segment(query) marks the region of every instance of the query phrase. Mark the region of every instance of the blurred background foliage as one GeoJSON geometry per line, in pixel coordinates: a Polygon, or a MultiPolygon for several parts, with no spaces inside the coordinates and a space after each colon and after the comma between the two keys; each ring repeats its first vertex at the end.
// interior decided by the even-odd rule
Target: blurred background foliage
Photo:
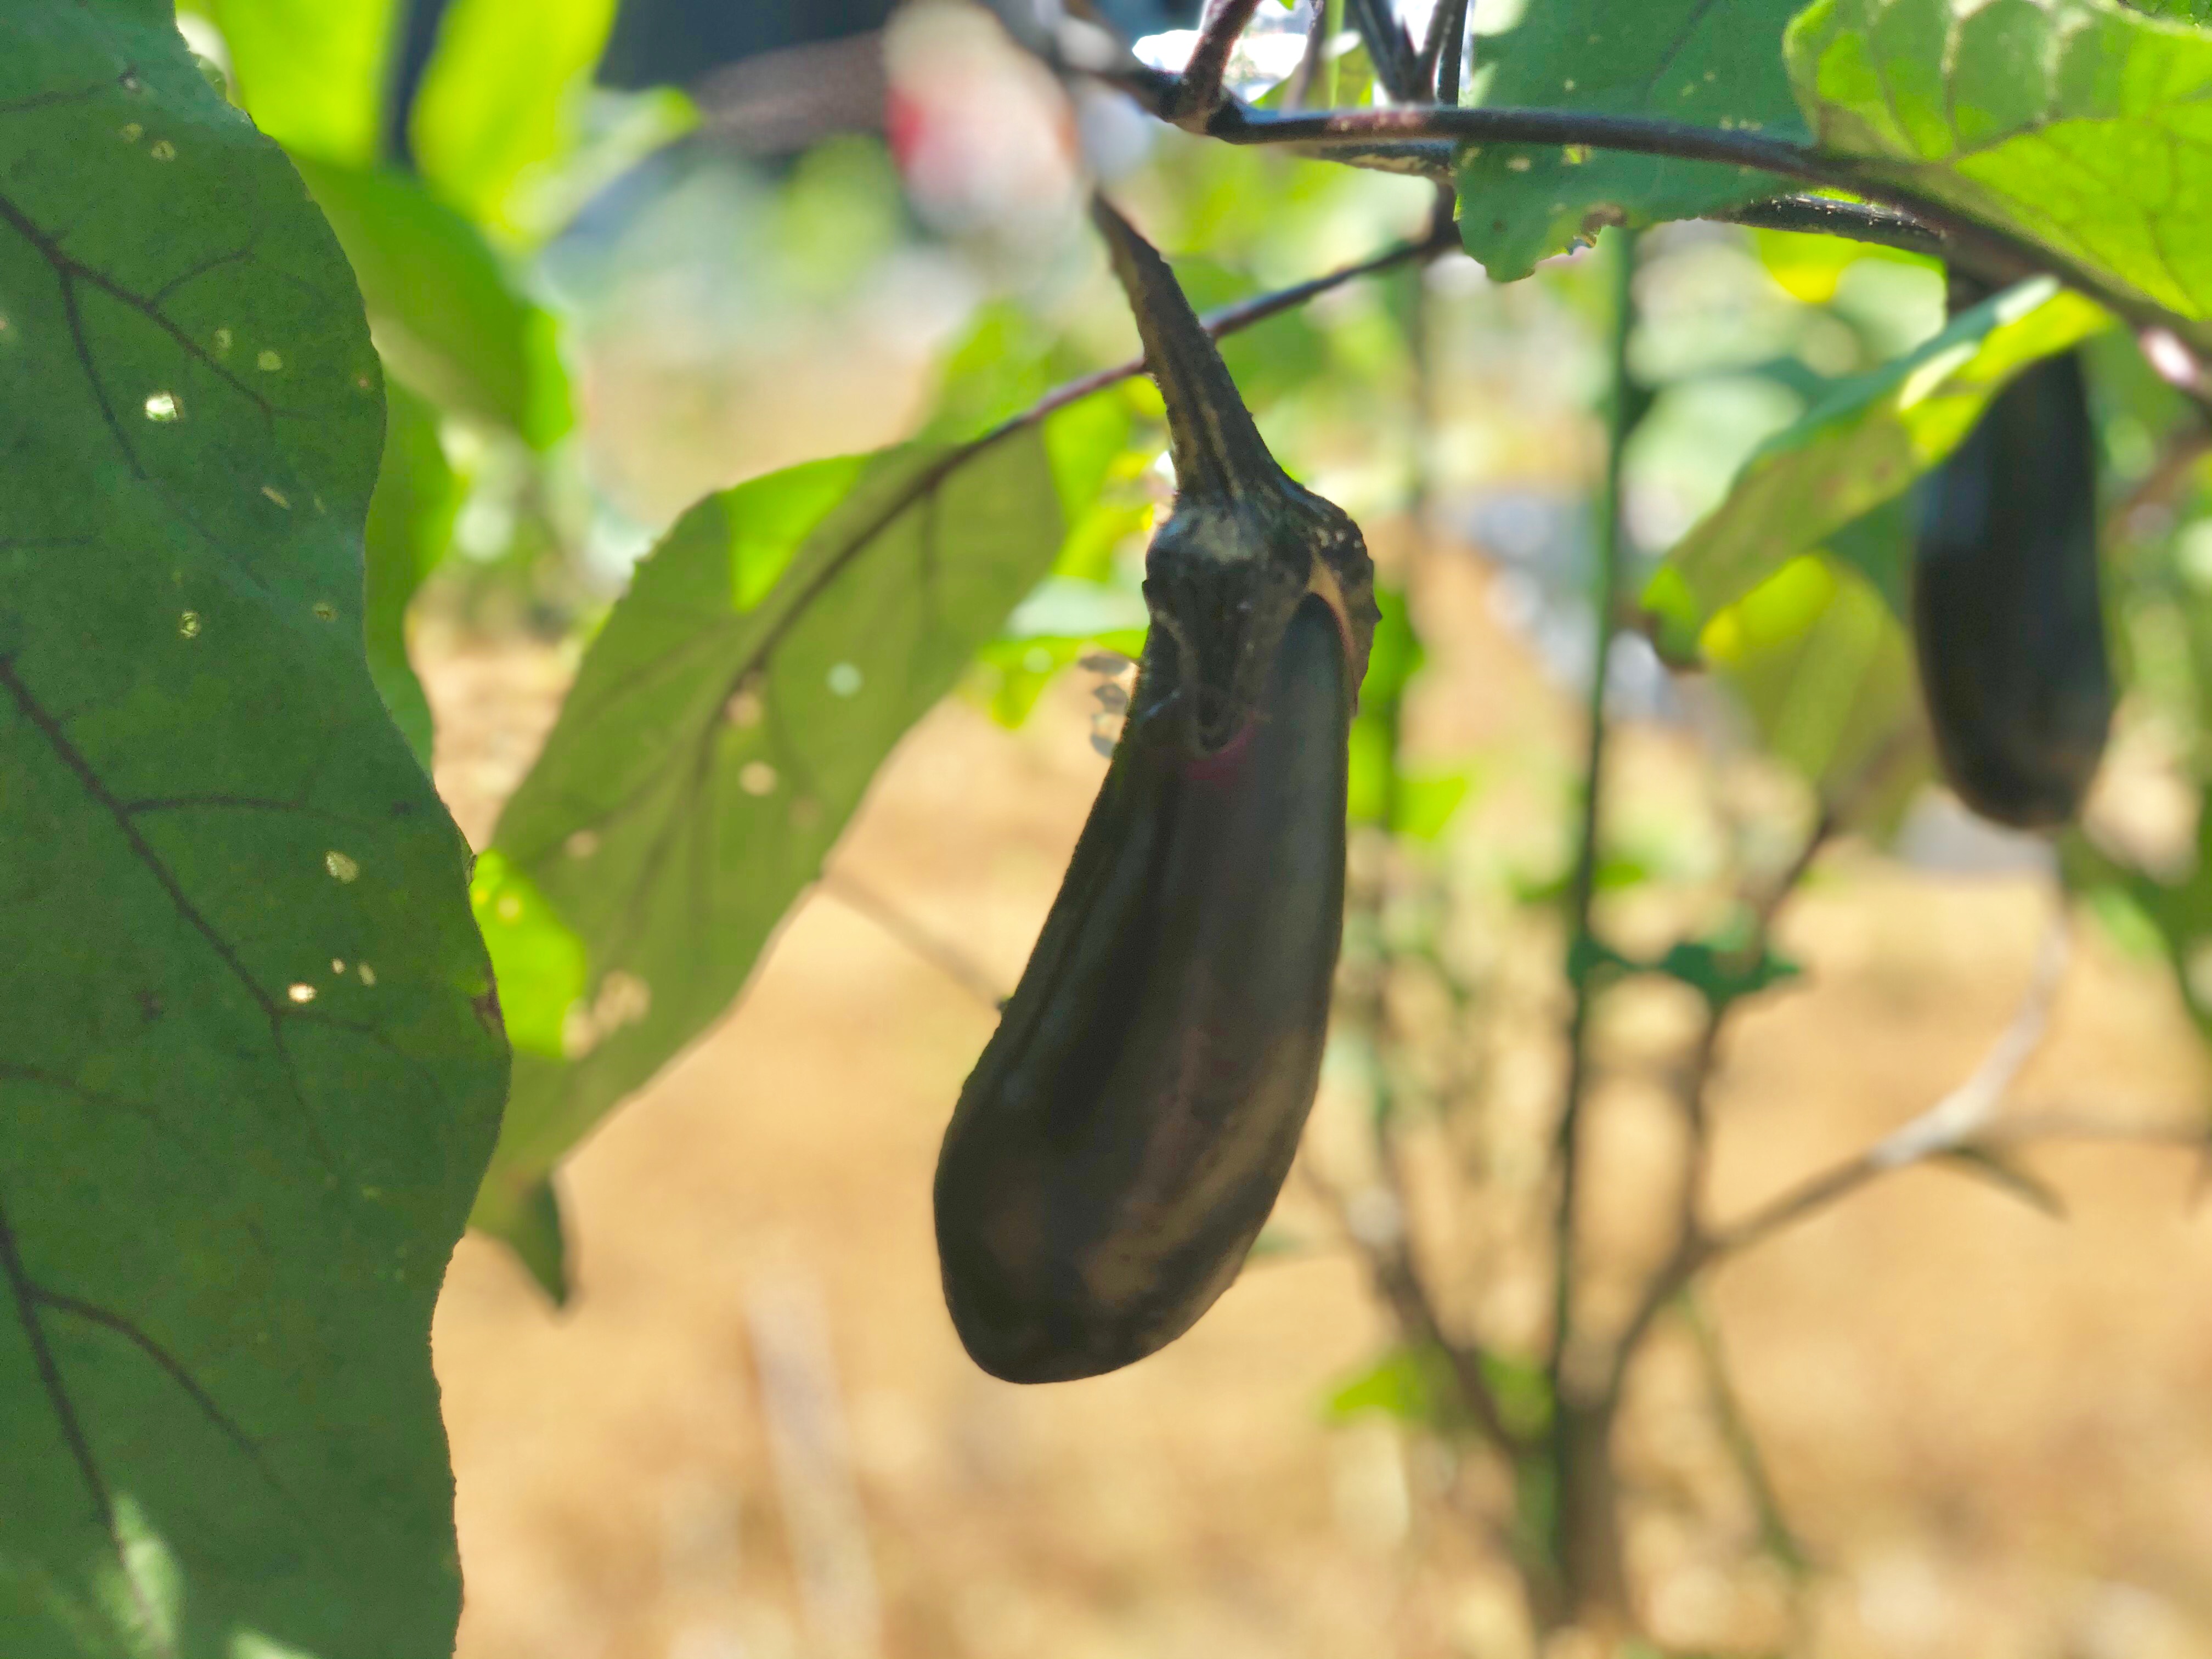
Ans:
{"type": "MultiPolygon", "coordinates": [[[[1191,139],[1103,92],[1066,93],[981,9],[949,0],[735,5],[676,0],[183,0],[186,35],[234,99],[290,151],[352,260],[392,385],[388,446],[368,535],[371,660],[388,705],[428,765],[437,738],[409,659],[432,641],[532,636],[583,661],[648,549],[703,535],[700,581],[730,561],[732,615],[779,604],[786,574],[850,569],[874,544],[828,545],[809,465],[851,455],[854,478],[926,463],[1071,379],[1127,357],[1135,335],[1084,224],[1083,194],[1097,177],[1166,252],[1201,311],[1314,276],[1424,234],[1437,199],[1431,184],[1191,139]],[[756,545],[699,514],[789,525],[756,545]]],[[[2127,694],[2105,788],[2062,847],[1979,825],[1931,783],[1902,607],[1910,503],[1895,496],[1839,525],[1781,525],[1730,485],[1756,454],[1764,467],[1864,465],[1824,437],[1763,445],[1838,407],[1870,447],[1916,441],[1891,393],[1946,327],[1942,272],[1929,259],[1832,239],[1691,220],[1649,231],[1638,246],[1620,509],[1630,569],[1604,707],[1697,757],[1686,784],[1616,796],[1596,882],[1616,968],[1655,969],[1721,1007],[1790,977],[1753,934],[1747,901],[1826,813],[1907,866],[2059,871],[2118,948],[2172,965],[2179,996],[2212,1035],[2212,869],[2198,853],[2212,742],[2212,467],[2191,414],[2124,331],[2058,321],[2087,340],[2105,476],[2107,616],[2127,694]],[[1780,568],[1697,588],[1723,536],[1797,538],[1780,568]],[[1710,671],[1672,675],[1660,651],[1710,671]]],[[[1479,1119],[1532,940],[1556,953],[1580,775],[1570,711],[1591,670],[1613,307],[1603,258],[1583,248],[1504,283],[1456,253],[1346,286],[1226,340],[1224,355],[1278,457],[1370,527],[1386,605],[1353,746],[1354,901],[1332,1077],[1369,1099],[1375,1124],[1479,1119]],[[1486,615],[1541,671],[1518,720],[1480,725],[1421,713],[1425,628],[1443,592],[1476,573],[1486,615]]],[[[730,799],[790,800],[776,827],[720,846],[766,885],[695,1013],[678,1020],[624,915],[593,933],[571,871],[617,833],[545,813],[494,835],[477,888],[521,1060],[508,1134],[477,1219],[510,1241],[556,1296],[568,1282],[549,1174],[562,1153],[711,1021],[820,864],[876,767],[932,699],[876,709],[878,618],[849,588],[850,616],[805,687],[734,647],[730,692],[699,691],[700,744],[767,714],[804,728],[848,698],[876,712],[833,781],[796,794],[784,760],[729,759],[730,799]]],[[[1093,699],[1092,738],[1109,747],[1143,625],[1142,546],[1170,486],[1156,392],[1126,380],[1047,422],[1032,538],[932,639],[957,694],[1011,728],[1064,676],[1093,699]]],[[[1525,1254],[1503,1253],[1481,1299],[1498,1399],[1533,1434],[1550,1413],[1525,1254]]],[[[1455,1442],[1463,1410],[1413,1330],[1328,1398],[1334,1418],[1390,1413],[1455,1442]]],[[[1296,59],[1265,41],[1304,39],[1309,15],[1265,0],[1238,84],[1256,97],[1296,59]]],[[[1193,7],[1120,0],[1099,12],[1169,57],[1193,7]]],[[[1454,1202],[1489,1204],[1497,1231],[1535,1225],[1528,1194],[1492,1162],[1454,1202]]],[[[1521,8],[1477,6],[1477,60],[1521,8]]],[[[1962,325],[1989,352],[2042,323],[1962,325]]],[[[675,706],[622,738],[692,731],[675,706]]],[[[562,745],[552,751],[586,773],[620,757],[562,745]]],[[[1516,1526],[1540,1530],[1544,1494],[1522,1492],[1516,1526]]]]}

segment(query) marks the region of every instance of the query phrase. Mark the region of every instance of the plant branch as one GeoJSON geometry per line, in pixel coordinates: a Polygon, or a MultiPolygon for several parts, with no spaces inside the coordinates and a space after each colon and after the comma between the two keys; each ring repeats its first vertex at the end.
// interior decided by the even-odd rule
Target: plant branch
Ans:
{"type": "Polygon", "coordinates": [[[1655,1274],[1615,1348],[1607,1397],[1618,1401],[1629,1362],[1659,1314],[1698,1273],[1716,1261],[1750,1248],[1885,1174],[1942,1156],[1957,1155],[2018,1139],[2055,1138],[2050,1122],[1994,1120],[2004,1095],[2041,1042],[2069,956],[2063,909],[2056,914],[2038,953],[2029,985],[2013,1018],[1967,1079],[1916,1116],[1859,1153],[1802,1182],[1727,1228],[1693,1231],[1680,1240],[1669,1261],[1655,1274]]]}
{"type": "Polygon", "coordinates": [[[1196,45],[1182,71],[1170,82],[1161,108],[1155,112],[1171,122],[1194,131],[1202,130],[1224,100],[1223,81],[1234,46],[1257,9],[1258,0],[1211,0],[1196,45]]]}
{"type": "MultiPolygon", "coordinates": [[[[1492,143],[1581,147],[1710,162],[1771,173],[1824,189],[1841,190],[1909,216],[1943,237],[1948,258],[1999,284],[2042,271],[2056,276],[2142,328],[2164,328],[2197,351],[2212,339],[2206,324],[2168,310],[2137,290],[2031,239],[1984,222],[1911,184],[1908,167],[1868,157],[1837,155],[1744,129],[1721,129],[1640,116],[1545,107],[1429,105],[1278,112],[1224,98],[1198,130],[1233,144],[1303,146],[1321,157],[1445,178],[1454,173],[1463,147],[1492,143]]],[[[1152,112],[1172,119],[1160,101],[1167,77],[1109,70],[1103,77],[1128,92],[1152,112]]]]}
{"type": "Polygon", "coordinates": [[[1003,1007],[1008,994],[990,973],[941,934],[915,921],[910,915],[872,889],[840,871],[824,871],[819,878],[819,889],[877,925],[920,957],[937,968],[996,1012],[1003,1007]]]}
{"type": "Polygon", "coordinates": [[[1943,233],[1917,217],[1895,210],[1830,197],[1796,194],[1780,196],[1712,213],[1709,217],[1751,228],[1834,236],[1889,247],[1901,252],[1943,258],[1948,251],[1943,233]]]}
{"type": "Polygon", "coordinates": [[[1580,1188],[1579,1128],[1592,1067],[1589,1030],[1597,983],[1588,965],[1596,943],[1591,919],[1601,850],[1603,775],[1607,727],[1605,702],[1623,570],[1620,489],[1623,453],[1630,424],[1631,400],[1626,356],[1632,324],[1635,242],[1632,234],[1621,233],[1613,240],[1615,314],[1612,325],[1612,391],[1606,465],[1597,518],[1598,572],[1594,599],[1594,651],[1586,704],[1587,728],[1581,807],[1567,899],[1567,970],[1573,994],[1566,1034],[1569,1064],[1553,1148],[1559,1182],[1554,1220],[1553,1321],[1546,1370],[1555,1396],[1573,1322],[1577,1264],[1575,1212],[1580,1188]]]}
{"type": "Polygon", "coordinates": [[[1718,1331],[1693,1285],[1685,1285],[1677,1304],[1698,1352],[1720,1432],[1751,1498],[1763,1548],[1780,1564],[1793,1581],[1801,1580],[1810,1571],[1811,1559],[1788,1517],[1728,1366],[1718,1331]]]}
{"type": "Polygon", "coordinates": [[[1462,65],[1466,52],[1468,0],[1438,0],[1431,14],[1428,34],[1421,50],[1420,66],[1423,80],[1434,89],[1434,100],[1441,106],[1457,106],[1459,100],[1462,65]]]}
{"type": "Polygon", "coordinates": [[[1360,36],[1366,46],[1376,79],[1395,104],[1413,105],[1425,101],[1430,88],[1419,54],[1389,0],[1349,0],[1360,36]]]}

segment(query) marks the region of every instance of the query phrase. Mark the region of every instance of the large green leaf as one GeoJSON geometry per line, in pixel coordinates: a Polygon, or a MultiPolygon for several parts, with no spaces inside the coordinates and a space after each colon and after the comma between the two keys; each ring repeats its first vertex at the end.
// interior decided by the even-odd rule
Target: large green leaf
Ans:
{"type": "Polygon", "coordinates": [[[1963,313],[1920,349],[1845,384],[1808,415],[1762,446],[1740,473],[1726,499],[1677,543],[1643,595],[1662,653],[1677,662],[1695,659],[1698,635],[1717,613],[1801,554],[1817,549],[1943,459],[1972,429],[1996,392],[2032,362],[2077,343],[2110,321],[2100,309],[2045,277],[2020,284],[1963,313]]]}
{"type": "Polygon", "coordinates": [[[369,669],[387,709],[426,772],[432,760],[432,717],[424,693],[412,666],[406,640],[409,608],[417,587],[446,554],[462,493],[441,445],[434,410],[394,382],[386,384],[387,428],[381,464],[368,515],[365,537],[365,638],[369,669]]]}
{"type": "Polygon", "coordinates": [[[368,164],[379,155],[382,132],[386,58],[404,8],[395,0],[185,0],[185,8],[206,15],[221,29],[230,58],[234,88],[262,130],[293,152],[341,163],[368,164]]]}
{"type": "Polygon", "coordinates": [[[790,905],[812,879],[878,768],[910,725],[954,685],[969,660],[1053,563],[1066,517],[1100,488],[1116,426],[1085,419],[1078,410],[981,447],[927,444],[805,464],[708,497],[688,512],[644,562],[588,653],[543,754],[503,813],[475,893],[507,1000],[519,1060],[507,1125],[472,1220],[511,1240],[544,1279],[555,1256],[541,1183],[558,1158],[729,1007],[790,905]]]}
{"type": "Polygon", "coordinates": [[[574,139],[574,101],[586,88],[617,11],[616,0],[451,0],[441,21],[437,45],[410,118],[414,152],[425,177],[475,222],[497,231],[518,234],[529,225],[528,206],[522,196],[532,172],[561,157],[574,139]]]}
{"type": "MultiPolygon", "coordinates": [[[[1781,139],[1802,137],[1803,128],[1782,62],[1780,40],[1799,0],[1545,0],[1510,33],[1483,39],[1483,56],[1492,64],[1480,101],[1493,106],[1570,107],[1619,115],[1644,115],[1723,128],[1763,130],[1781,139]]],[[[1462,237],[1468,251],[1498,281],[1526,276],[1538,261],[1591,238],[1605,224],[1641,225],[1703,214],[1772,193],[1778,186],[1771,175],[1736,167],[1571,147],[1489,144],[1465,149],[1459,167],[1462,237]]]]}
{"type": "Polygon", "coordinates": [[[299,158],[297,164],[354,267],[381,353],[394,374],[443,407],[501,422],[541,449],[565,434],[572,422],[568,389],[555,342],[555,319],[520,291],[477,228],[405,174],[386,169],[338,167],[299,158]]]}
{"type": "Polygon", "coordinates": [[[1787,50],[1793,83],[1822,148],[1869,158],[1869,171],[1965,209],[1979,219],[2047,245],[2092,270],[2188,319],[2212,316],[2212,32],[2128,10],[2106,0],[1998,0],[1971,8],[1950,0],[1816,0],[1790,28],[1787,50]]]}
{"type": "Polygon", "coordinates": [[[427,1341],[434,1299],[494,1134],[507,1064],[486,960],[464,906],[466,848],[380,707],[363,658],[361,540],[384,420],[376,362],[344,259],[278,150],[208,88],[160,3],[17,7],[0,70],[0,921],[9,947],[0,960],[0,1651],[25,1659],[432,1656],[449,1652],[459,1606],[451,1486],[427,1341]]]}

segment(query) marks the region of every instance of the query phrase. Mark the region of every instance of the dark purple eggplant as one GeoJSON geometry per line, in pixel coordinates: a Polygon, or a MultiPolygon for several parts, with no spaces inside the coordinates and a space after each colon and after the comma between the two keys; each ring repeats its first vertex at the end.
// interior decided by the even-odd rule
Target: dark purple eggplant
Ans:
{"type": "Polygon", "coordinates": [[[1975,430],[1923,486],[1913,583],[1913,622],[1923,696],[1945,776],[1966,805],[1985,818],[2024,830],[2057,826],[2074,817],[2101,761],[2114,702],[2100,592],[2095,441],[2082,370],[2075,353],[2039,361],[1999,392],[1975,430]]]}
{"type": "Polygon", "coordinates": [[[1148,551],[1146,594],[1152,621],[1124,732],[1032,957],[957,1105],[939,1155],[933,1200],[945,1291],[956,1328],[975,1362],[998,1377],[1030,1383],[1094,1376],[1142,1359],[1189,1328],[1234,1279],[1285,1182],[1316,1093],[1342,921],[1348,730],[1376,617],[1370,565],[1357,528],[1342,511],[1288,480],[1266,449],[1217,353],[1158,254],[1102,202],[1097,212],[1167,406],[1177,500],[1148,551]]]}

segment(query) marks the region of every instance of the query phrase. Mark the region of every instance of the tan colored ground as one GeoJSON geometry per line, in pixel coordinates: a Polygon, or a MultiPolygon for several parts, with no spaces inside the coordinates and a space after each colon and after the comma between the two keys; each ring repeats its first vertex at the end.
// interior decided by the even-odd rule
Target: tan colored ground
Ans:
{"type": "MultiPolygon", "coordinates": [[[[466,1607],[462,1659],[1304,1659],[1525,1653],[1501,1579],[1427,1451],[1380,1424],[1325,1425],[1320,1401],[1387,1340],[1353,1263],[1331,1249],[1259,1265],[1182,1343],[1117,1376],[1024,1392],[984,1378],[961,1355],[939,1304],[927,1195],[938,1134],[993,1017],[981,1003],[833,898],[805,904],[736,1014],[586,1146],[565,1171],[581,1295],[557,1318],[498,1249],[471,1238],[455,1259],[434,1334],[456,1458],[466,1607]]],[[[2212,1653],[2212,1214],[2188,1207],[2194,1170],[2174,1152],[2094,1147],[2033,1154],[2070,1204],[2063,1224],[1953,1173],[1908,1172],[1719,1273],[1712,1301],[1786,1507],[1822,1565],[1802,1653],[2142,1659],[2212,1653]]],[[[1970,1070],[2021,994],[2042,909],[2032,884],[1916,877],[1844,848],[1784,927],[1811,980],[1747,1014],[1727,1056],[1715,1177],[1725,1215],[1906,1118],[1970,1070]]],[[[959,705],[939,709],[902,750],[836,861],[950,935],[1011,984],[1100,772],[1073,685],[1027,731],[1009,736],[959,705]]],[[[1652,1352],[1623,1454],[1648,1492],[1632,1541],[1655,1623],[1675,1641],[1781,1642],[1780,1579],[1741,1554],[1745,1516],[1683,1346],[1652,1352]]],[[[2022,1102],[2137,1120],[2183,1115],[2203,1089],[2205,1066],[2167,986],[2094,937],[2082,941],[2022,1102]]],[[[565,671],[550,652],[432,642],[425,666],[441,720],[441,786],[479,842],[549,719],[565,671]]],[[[1510,656],[1448,654],[1432,724],[1540,746],[1567,729],[1510,656]]],[[[1673,1152],[1643,1085],[1601,1096],[1593,1218],[1632,1235],[1673,1152]]],[[[1638,1053],[1680,1022],[1629,1001],[1612,1039],[1638,1053]]]]}

